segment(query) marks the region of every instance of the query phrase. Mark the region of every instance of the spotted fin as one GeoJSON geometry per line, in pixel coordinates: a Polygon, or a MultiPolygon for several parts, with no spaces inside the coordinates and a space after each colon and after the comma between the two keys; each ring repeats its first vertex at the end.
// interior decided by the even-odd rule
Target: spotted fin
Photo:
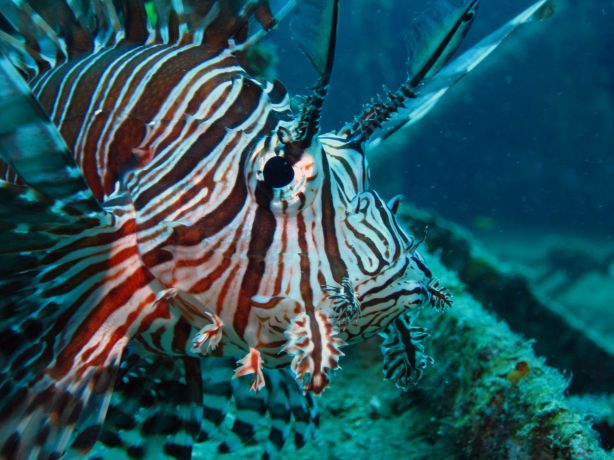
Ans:
{"type": "Polygon", "coordinates": [[[381,346],[381,350],[384,357],[384,366],[383,370],[385,378],[393,380],[398,388],[407,391],[412,384],[416,384],[422,376],[425,368],[434,363],[433,359],[424,353],[424,346],[421,342],[429,335],[427,330],[413,325],[413,317],[409,314],[403,314],[386,328],[380,335],[384,340],[381,346]]]}

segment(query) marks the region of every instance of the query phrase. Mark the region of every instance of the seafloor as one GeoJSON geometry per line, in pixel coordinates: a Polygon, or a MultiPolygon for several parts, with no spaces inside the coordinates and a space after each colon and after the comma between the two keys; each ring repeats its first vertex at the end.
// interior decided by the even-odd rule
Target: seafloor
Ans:
{"type": "MultiPolygon", "coordinates": [[[[610,241],[591,242],[569,235],[540,236],[516,231],[504,236],[502,231],[481,233],[482,244],[463,229],[418,209],[403,207],[400,216],[416,232],[429,225],[427,262],[454,294],[454,307],[443,313],[424,311],[420,323],[432,331],[426,349],[437,361],[416,387],[406,394],[382,378],[382,361],[377,338],[348,350],[330,388],[319,400],[322,414],[321,425],[315,439],[299,452],[287,447],[280,459],[327,459],[614,459],[614,345],[612,341],[614,292],[614,244],[610,241]]],[[[257,439],[252,446],[229,455],[234,459],[251,459],[259,455],[265,439],[257,439]]],[[[212,445],[201,445],[196,458],[229,458],[211,454],[212,445]]]]}

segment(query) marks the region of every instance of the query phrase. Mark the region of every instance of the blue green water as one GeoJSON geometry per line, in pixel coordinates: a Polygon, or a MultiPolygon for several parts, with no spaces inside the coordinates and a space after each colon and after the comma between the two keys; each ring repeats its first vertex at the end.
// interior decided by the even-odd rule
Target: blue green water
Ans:
{"type": "MultiPolygon", "coordinates": [[[[614,226],[614,55],[611,49],[614,39],[614,2],[607,0],[584,2],[556,1],[556,13],[546,21],[520,29],[490,57],[446,95],[445,99],[427,118],[403,135],[407,140],[387,147],[385,158],[372,160],[373,180],[377,189],[389,195],[402,193],[412,202],[435,210],[445,216],[470,226],[482,216],[499,224],[510,224],[550,230],[572,231],[612,238],[614,226]]],[[[358,113],[362,104],[381,91],[381,84],[394,89],[405,79],[407,50],[404,37],[417,12],[436,2],[406,1],[362,1],[342,2],[340,34],[330,96],[324,112],[324,127],[335,129],[358,113]]],[[[469,47],[532,3],[528,0],[493,0],[481,2],[476,20],[464,44],[469,47]]],[[[291,47],[280,45],[282,81],[297,92],[315,79],[299,56],[294,55],[291,47]]]]}

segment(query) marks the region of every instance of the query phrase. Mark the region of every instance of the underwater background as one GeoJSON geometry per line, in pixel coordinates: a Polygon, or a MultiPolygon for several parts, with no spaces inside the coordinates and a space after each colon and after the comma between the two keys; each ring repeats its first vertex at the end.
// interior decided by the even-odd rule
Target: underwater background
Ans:
{"type": "MultiPolygon", "coordinates": [[[[432,309],[422,310],[418,324],[429,329],[425,352],[434,358],[419,382],[405,393],[383,378],[380,336],[343,350],[342,371],[333,373],[330,387],[318,400],[322,415],[315,438],[300,450],[287,445],[278,458],[291,460],[452,459],[614,459],[614,51],[614,0],[556,0],[556,12],[547,20],[522,27],[446,95],[421,122],[397,133],[369,156],[373,189],[385,198],[405,196],[396,217],[418,240],[427,265],[453,295],[454,305],[443,312],[432,309]]],[[[331,90],[323,112],[322,132],[339,129],[384,87],[394,90],[407,79],[407,33],[418,16],[443,0],[341,0],[340,27],[331,90]]],[[[267,78],[278,78],[293,95],[306,95],[319,76],[292,40],[289,21],[284,21],[251,58],[267,78]]],[[[481,0],[477,18],[457,55],[470,48],[535,1],[531,0],[481,0]]],[[[265,420],[250,446],[229,454],[216,453],[216,445],[226,437],[234,420],[233,409],[216,437],[195,447],[193,459],[260,459],[269,431],[265,420]]],[[[103,450],[102,458],[125,459],[103,450]]]]}
{"type": "MultiPolygon", "coordinates": [[[[611,235],[614,228],[614,160],[614,11],[614,1],[575,2],[562,0],[556,2],[556,13],[546,21],[520,29],[482,64],[450,91],[438,107],[416,126],[393,138],[393,145],[387,145],[381,159],[372,158],[373,187],[387,194],[403,193],[412,203],[433,209],[444,216],[469,226],[519,227],[545,231],[571,232],[603,238],[611,235]]],[[[436,2],[385,0],[378,1],[354,0],[342,2],[339,39],[330,95],[324,114],[324,129],[335,129],[359,112],[362,104],[381,91],[382,84],[395,90],[405,79],[407,52],[404,36],[419,12],[427,11],[436,2]]],[[[532,3],[525,0],[487,0],[481,2],[475,22],[458,53],[471,46],[532,3]]],[[[295,54],[292,47],[279,45],[278,77],[296,94],[314,82],[314,78],[303,56],[295,54]]]]}
{"type": "MultiPolygon", "coordinates": [[[[322,399],[322,426],[315,441],[301,451],[284,453],[286,459],[354,458],[614,458],[614,246],[614,0],[577,1],[556,1],[556,13],[544,22],[522,28],[452,90],[422,122],[396,134],[370,158],[373,188],[387,198],[402,193],[410,206],[403,208],[402,219],[418,235],[428,225],[428,260],[447,285],[455,292],[455,307],[443,317],[432,315],[420,320],[435,332],[427,348],[437,361],[416,388],[406,395],[382,380],[378,340],[353,348],[322,399]]],[[[353,0],[343,2],[331,92],[324,111],[324,130],[339,128],[385,86],[394,90],[406,79],[406,32],[417,16],[435,2],[387,0],[353,0]]],[[[277,76],[293,94],[304,94],[317,78],[307,61],[288,40],[284,24],[273,38],[272,54],[277,76]]],[[[482,0],[476,20],[460,51],[468,48],[532,3],[527,0],[482,0]]],[[[258,449],[238,453],[236,458],[253,458],[258,449]]]]}

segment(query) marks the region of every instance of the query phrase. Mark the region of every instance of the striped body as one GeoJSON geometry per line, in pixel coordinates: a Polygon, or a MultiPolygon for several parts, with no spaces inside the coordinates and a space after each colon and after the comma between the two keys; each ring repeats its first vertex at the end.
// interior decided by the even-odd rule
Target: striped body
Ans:
{"type": "Polygon", "coordinates": [[[478,1],[449,6],[415,36],[410,78],[396,91],[372,102],[355,120],[337,132],[320,134],[319,122],[331,75],[339,7],[339,0],[156,0],[93,0],[89,2],[0,0],[0,249],[0,459],[15,460],[106,455],[110,448],[123,458],[191,458],[192,444],[210,439],[234,406],[235,421],[218,451],[232,451],[253,438],[258,421],[269,418],[266,458],[281,449],[293,430],[295,446],[303,446],[319,422],[312,394],[322,393],[343,354],[341,348],[379,333],[383,338],[384,374],[406,390],[434,360],[424,354],[425,329],[412,325],[417,310],[426,304],[442,310],[452,299],[433,277],[417,250],[422,241],[407,235],[395,220],[399,199],[385,203],[369,185],[367,152],[401,127],[421,119],[448,89],[481,61],[518,25],[546,16],[549,0],[541,0],[459,58],[447,63],[473,20],[478,1]],[[259,80],[248,72],[246,53],[294,8],[294,35],[321,77],[298,113],[291,109],[289,96],[280,83],[259,80]]]}
{"type": "Polygon", "coordinates": [[[277,127],[292,127],[288,96],[279,84],[262,84],[250,77],[233,56],[226,52],[213,55],[201,46],[160,46],[116,47],[51,70],[32,83],[33,90],[66,140],[95,195],[104,202],[119,188],[127,191],[135,211],[139,252],[146,265],[166,289],[178,290],[174,300],[160,303],[163,320],[154,322],[147,340],[151,346],[165,352],[191,353],[191,338],[206,319],[201,312],[193,320],[194,331],[182,342],[175,340],[181,309],[182,295],[199,310],[218,315],[224,323],[224,346],[237,355],[256,346],[264,355],[267,366],[288,365],[289,356],[279,352],[285,341],[284,333],[268,326],[277,320],[285,330],[294,316],[302,312],[313,317],[314,311],[330,308],[324,287],[338,284],[347,276],[356,290],[357,301],[367,309],[339,335],[346,342],[368,337],[382,330],[407,306],[418,307],[427,299],[430,274],[415,254],[409,253],[414,243],[397,225],[392,213],[368,187],[366,160],[361,152],[345,148],[343,140],[329,134],[314,143],[293,167],[305,177],[291,193],[299,203],[282,205],[283,197],[272,197],[265,204],[258,200],[258,171],[279,145],[277,127]],[[400,290],[388,286],[392,280],[415,276],[415,283],[400,290]],[[259,305],[269,302],[277,303],[272,312],[259,305]]]}

